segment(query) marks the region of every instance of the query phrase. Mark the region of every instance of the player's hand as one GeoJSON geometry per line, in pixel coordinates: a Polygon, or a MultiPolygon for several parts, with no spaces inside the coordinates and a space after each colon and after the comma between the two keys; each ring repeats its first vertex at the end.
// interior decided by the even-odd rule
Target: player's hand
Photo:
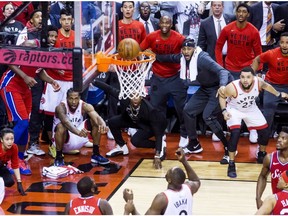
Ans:
{"type": "Polygon", "coordinates": [[[107,124],[102,124],[104,125],[99,125],[98,129],[98,133],[99,131],[102,135],[103,134],[107,133],[109,129],[106,125],[107,124]]]}
{"type": "Polygon", "coordinates": [[[182,148],[178,148],[175,153],[176,156],[178,160],[182,163],[186,161],[186,159],[184,151],[182,148]]]}
{"type": "Polygon", "coordinates": [[[221,86],[218,90],[216,96],[216,97],[221,96],[219,97],[225,98],[225,86],[221,86]]]}
{"type": "Polygon", "coordinates": [[[17,189],[19,193],[23,196],[27,195],[24,190],[22,184],[22,182],[17,182],[17,189]]]}
{"type": "Polygon", "coordinates": [[[89,131],[85,128],[84,128],[79,132],[78,136],[83,137],[87,137],[88,135],[88,133],[92,132],[90,131],[89,131]]]}
{"type": "Polygon", "coordinates": [[[24,81],[28,86],[28,87],[32,88],[33,86],[37,84],[37,81],[33,78],[29,76],[26,76],[22,79],[24,79],[24,81]]]}
{"type": "Polygon", "coordinates": [[[258,209],[262,206],[263,202],[260,198],[259,201],[257,198],[256,201],[257,209],[258,209]]]}
{"type": "Polygon", "coordinates": [[[134,214],[132,213],[135,211],[135,207],[133,201],[134,200],[128,200],[124,206],[124,215],[134,214]]]}
{"type": "Polygon", "coordinates": [[[154,158],[153,165],[155,169],[161,169],[162,167],[161,159],[159,158],[154,158]]]}
{"type": "Polygon", "coordinates": [[[284,92],[281,92],[281,98],[286,99],[288,99],[288,94],[284,92]]]}
{"type": "Polygon", "coordinates": [[[232,116],[227,110],[222,113],[225,120],[229,120],[232,116]]]}
{"type": "Polygon", "coordinates": [[[54,80],[51,84],[54,90],[54,92],[56,92],[60,91],[61,87],[58,82],[54,80]]]}
{"type": "Polygon", "coordinates": [[[132,200],[133,202],[134,197],[132,189],[125,188],[123,191],[123,198],[125,201],[126,203],[128,200],[132,200]]]}

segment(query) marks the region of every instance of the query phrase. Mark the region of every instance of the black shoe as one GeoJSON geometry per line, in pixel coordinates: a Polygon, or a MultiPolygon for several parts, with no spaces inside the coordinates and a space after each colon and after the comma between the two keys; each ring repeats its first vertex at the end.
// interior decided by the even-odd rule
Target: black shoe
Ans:
{"type": "Polygon", "coordinates": [[[195,144],[197,145],[191,145],[190,141],[188,145],[186,148],[183,148],[184,153],[187,154],[195,153],[199,153],[203,151],[203,149],[200,144],[200,143],[195,144]]]}
{"type": "Polygon", "coordinates": [[[220,164],[224,165],[229,164],[229,156],[225,154],[222,159],[221,158],[220,164]]]}
{"type": "Polygon", "coordinates": [[[237,176],[235,163],[233,162],[234,163],[229,163],[227,172],[227,176],[231,178],[236,178],[237,176]]]}
{"type": "Polygon", "coordinates": [[[262,164],[265,156],[267,155],[267,152],[259,151],[257,154],[257,163],[262,164]]]}
{"type": "Polygon", "coordinates": [[[65,165],[64,160],[64,158],[62,157],[60,158],[56,158],[54,161],[54,166],[64,166],[65,165]]]}

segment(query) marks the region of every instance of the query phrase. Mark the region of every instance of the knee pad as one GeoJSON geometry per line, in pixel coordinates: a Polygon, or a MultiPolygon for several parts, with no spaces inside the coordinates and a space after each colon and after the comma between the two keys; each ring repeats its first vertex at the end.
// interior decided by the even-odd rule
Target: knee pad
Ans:
{"type": "Polygon", "coordinates": [[[216,116],[211,116],[207,118],[203,118],[206,124],[211,130],[214,133],[216,133],[222,130],[222,128],[219,122],[218,121],[216,116]]]}
{"type": "Polygon", "coordinates": [[[231,134],[230,139],[228,143],[228,151],[231,152],[235,152],[237,149],[238,142],[240,137],[240,128],[236,128],[238,129],[233,129],[231,130],[231,134]]]}

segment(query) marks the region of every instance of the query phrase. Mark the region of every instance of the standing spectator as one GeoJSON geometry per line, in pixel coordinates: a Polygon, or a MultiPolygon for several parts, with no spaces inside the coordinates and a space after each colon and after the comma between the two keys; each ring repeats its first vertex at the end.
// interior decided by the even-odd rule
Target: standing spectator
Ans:
{"type": "Polygon", "coordinates": [[[288,128],[286,127],[282,127],[282,129],[278,137],[276,145],[276,150],[278,151],[271,152],[273,153],[267,155],[264,159],[262,168],[257,181],[256,194],[256,202],[258,210],[261,206],[262,206],[263,202],[261,198],[266,187],[268,175],[271,174],[271,181],[272,193],[275,194],[281,191],[281,190],[277,188],[277,186],[281,173],[285,172],[288,168],[288,128]]]}
{"type": "Polygon", "coordinates": [[[247,4],[243,3],[238,5],[236,9],[236,21],[231,22],[222,29],[219,37],[216,44],[215,55],[217,61],[222,67],[224,64],[222,55],[222,51],[225,43],[227,42],[227,55],[225,59],[225,68],[230,71],[234,78],[235,79],[239,79],[239,71],[244,67],[249,66],[252,62],[254,58],[262,52],[260,37],[258,30],[250,23],[246,20],[248,20],[250,8],[247,4]]]}
{"type": "Polygon", "coordinates": [[[283,172],[282,173],[277,184],[277,188],[281,190],[283,190],[282,191],[275,194],[269,196],[264,200],[263,204],[260,208],[255,214],[258,215],[282,215],[286,213],[287,213],[287,203],[286,205],[288,198],[288,170],[287,170],[283,172]]]}
{"type": "Polygon", "coordinates": [[[227,84],[233,80],[232,75],[226,70],[215,62],[206,52],[202,51],[200,47],[196,47],[193,39],[187,39],[183,42],[181,54],[167,55],[157,55],[156,58],[159,62],[172,62],[181,63],[180,78],[186,80],[187,84],[192,81],[196,80],[200,83],[200,87],[192,96],[185,105],[183,113],[185,126],[189,139],[189,143],[184,150],[185,153],[199,153],[203,151],[202,147],[197,138],[196,126],[197,120],[197,115],[203,112],[203,118],[205,122],[218,137],[219,137],[223,144],[225,153],[223,158],[220,163],[223,164],[228,164],[229,160],[228,151],[228,144],[221,126],[217,120],[215,114],[220,112],[219,103],[218,99],[215,96],[219,87],[224,88],[227,84]]]}
{"type": "Polygon", "coordinates": [[[284,3],[280,5],[279,5],[275,11],[275,23],[279,23],[278,24],[277,26],[273,26],[272,36],[277,39],[276,40],[277,43],[280,37],[281,33],[286,32],[288,32],[288,12],[287,14],[288,7],[288,3],[284,3]]]}
{"type": "Polygon", "coordinates": [[[96,164],[105,165],[110,163],[110,161],[99,154],[99,148],[101,133],[106,133],[107,129],[106,125],[103,119],[100,117],[91,104],[86,103],[80,99],[80,93],[73,91],[73,88],[69,88],[67,92],[66,100],[63,100],[55,109],[55,114],[53,122],[53,145],[56,146],[56,157],[54,162],[54,166],[61,166],[65,165],[64,160],[62,153],[63,149],[67,151],[78,149],[82,147],[87,143],[88,139],[88,134],[92,133],[91,134],[93,141],[93,151],[91,159],[91,162],[96,164]],[[87,114],[88,118],[84,119],[87,114]]]}
{"type": "Polygon", "coordinates": [[[62,9],[66,9],[66,2],[64,1],[57,1],[53,3],[52,2],[50,9],[50,14],[56,15],[60,15],[62,9]]]}
{"type": "Polygon", "coordinates": [[[256,77],[254,70],[250,67],[246,67],[241,70],[240,75],[240,79],[234,81],[227,85],[224,90],[224,95],[219,97],[220,104],[224,118],[227,122],[227,126],[231,129],[231,134],[229,143],[228,148],[230,161],[228,167],[227,176],[233,178],[237,177],[236,171],[235,160],[235,154],[237,150],[237,147],[240,136],[240,130],[242,119],[246,124],[249,129],[256,129],[259,135],[258,139],[259,149],[260,150],[257,154],[257,163],[263,163],[263,160],[266,155],[266,151],[265,150],[268,143],[268,139],[265,139],[265,133],[267,133],[267,128],[268,126],[264,116],[256,104],[255,100],[258,96],[260,91],[264,89],[279,98],[287,98],[288,95],[282,92],[279,92],[273,88],[270,84],[266,83],[262,78],[256,77]]]}
{"type": "MultiPolygon", "coordinates": [[[[288,75],[287,77],[288,69],[288,32],[283,32],[280,37],[280,47],[270,50],[260,55],[255,58],[252,64],[252,68],[256,71],[261,63],[268,63],[268,70],[264,79],[273,86],[276,90],[288,93],[288,75]]],[[[263,97],[263,109],[264,115],[267,121],[269,129],[268,133],[266,135],[268,140],[271,135],[274,117],[275,112],[278,104],[281,100],[281,98],[276,97],[268,92],[264,92],[263,97]]]]}
{"type": "MultiPolygon", "coordinates": [[[[15,20],[15,19],[11,19],[9,23],[7,23],[3,29],[3,31],[8,33],[8,35],[6,36],[4,36],[4,43],[8,45],[16,45],[16,40],[18,36],[24,28],[24,25],[20,22],[15,20]]],[[[15,10],[13,4],[10,2],[3,7],[3,14],[5,18],[5,21],[15,10]]]]}
{"type": "MultiPolygon", "coordinates": [[[[7,168],[7,163],[10,163],[17,181],[17,189],[19,193],[23,196],[26,195],[22,185],[20,172],[19,169],[18,152],[18,148],[16,144],[14,142],[14,133],[12,129],[8,128],[1,129],[0,136],[1,145],[0,150],[0,176],[4,181],[4,186],[7,187],[12,187],[15,183],[15,182],[11,174],[7,168]]],[[[2,201],[3,200],[0,200],[0,205],[2,201]]]]}
{"type": "MultiPolygon", "coordinates": [[[[24,25],[29,21],[34,10],[33,4],[31,3],[29,3],[27,8],[24,9],[19,15],[15,17],[15,21],[16,20],[20,22],[24,25]]],[[[2,20],[4,19],[3,12],[4,12],[3,9],[4,7],[7,3],[7,1],[1,1],[0,4],[0,20],[2,20]]],[[[24,3],[22,2],[24,1],[11,1],[12,4],[15,10],[24,3]]]]}
{"type": "MultiPolygon", "coordinates": [[[[183,118],[183,110],[186,100],[187,94],[187,90],[188,86],[184,85],[179,73],[180,67],[180,63],[174,63],[170,62],[163,64],[157,60],[153,63],[152,68],[153,74],[151,78],[151,85],[150,100],[152,105],[161,109],[166,114],[166,105],[169,94],[173,99],[175,108],[179,118],[180,122],[180,136],[181,136],[179,144],[181,146],[185,146],[188,144],[188,140],[183,118]]],[[[146,36],[145,40],[139,45],[142,50],[150,49],[156,54],[176,54],[180,53],[182,44],[185,38],[182,35],[175,31],[171,30],[172,25],[172,21],[170,17],[166,16],[161,16],[159,25],[161,30],[155,31],[146,36]]]]}
{"type": "MultiPolygon", "coordinates": [[[[236,21],[231,22],[222,29],[219,37],[216,44],[215,54],[217,62],[222,66],[224,66],[234,76],[234,80],[239,79],[239,71],[244,67],[249,66],[252,62],[254,58],[262,52],[260,37],[258,30],[250,23],[248,22],[248,18],[250,14],[250,8],[246,3],[242,3],[237,6],[236,11],[236,21]],[[227,54],[225,60],[223,60],[222,52],[224,46],[227,41],[227,54]]],[[[249,139],[251,143],[257,143],[257,133],[254,129],[250,131],[249,139]]],[[[262,68],[262,64],[259,69],[260,71],[262,68]]]]}
{"type": "Polygon", "coordinates": [[[66,205],[65,211],[65,215],[75,215],[79,214],[94,215],[113,215],[113,211],[111,206],[108,202],[107,200],[99,198],[94,197],[94,194],[97,193],[98,189],[96,183],[90,177],[86,176],[85,176],[78,181],[77,185],[77,189],[81,196],[73,199],[66,205]]]}
{"type": "Polygon", "coordinates": [[[151,16],[151,7],[149,3],[147,2],[142,2],[139,6],[140,17],[137,20],[141,22],[144,25],[146,32],[147,35],[152,32],[159,29],[159,19],[157,19],[151,16]]]}
{"type": "MultiPolygon", "coordinates": [[[[216,60],[215,55],[215,50],[217,38],[219,37],[221,31],[226,25],[235,20],[235,16],[227,14],[223,14],[224,5],[224,1],[212,1],[211,4],[212,11],[212,15],[205,19],[201,21],[200,29],[199,32],[198,45],[203,51],[208,52],[212,59],[216,60]]],[[[225,42],[225,44],[222,51],[223,56],[226,56],[227,52],[227,45],[225,42]]]]}
{"type": "Polygon", "coordinates": [[[139,44],[143,41],[146,36],[146,32],[143,24],[137,20],[133,20],[133,16],[135,8],[134,1],[123,1],[122,3],[121,10],[122,14],[123,12],[123,19],[118,22],[119,27],[118,32],[118,42],[119,42],[125,38],[132,38],[138,42],[139,44]]]}
{"type": "MultiPolygon", "coordinates": [[[[125,99],[120,99],[120,104],[121,114],[112,117],[108,119],[108,125],[116,142],[117,146],[106,154],[106,156],[111,157],[116,156],[121,154],[125,155],[129,154],[129,150],[122,136],[121,129],[130,127],[138,129],[136,133],[131,137],[131,142],[134,146],[144,148],[155,148],[155,154],[153,164],[156,169],[162,169],[161,160],[165,159],[166,142],[162,138],[164,134],[165,130],[167,126],[167,122],[165,114],[151,105],[148,100],[141,97],[133,97],[135,98],[123,100],[125,99]],[[149,138],[155,137],[155,141],[149,138]]],[[[102,82],[95,80],[93,84],[111,95],[117,99],[119,95],[119,90],[108,85],[102,82]]]]}
{"type": "MultiPolygon", "coordinates": [[[[156,195],[151,205],[145,214],[148,215],[182,215],[180,214],[188,215],[192,215],[193,195],[197,192],[200,187],[201,183],[199,178],[193,169],[186,160],[185,155],[183,149],[179,148],[175,154],[184,167],[187,174],[189,180],[185,182],[186,177],[184,172],[182,168],[178,167],[174,167],[169,169],[166,174],[165,178],[168,183],[167,190],[156,195]],[[181,202],[181,205],[174,204],[180,201],[178,200],[185,200],[185,202],[181,202]]],[[[139,214],[135,207],[133,203],[133,191],[130,189],[124,189],[123,193],[123,197],[126,202],[125,206],[124,215],[132,213],[133,214],[139,214]]]]}
{"type": "MultiPolygon", "coordinates": [[[[0,82],[1,84],[1,96],[5,103],[9,121],[14,123],[15,142],[18,146],[19,152],[18,152],[20,168],[20,173],[26,175],[31,175],[31,170],[29,169],[24,161],[24,154],[28,140],[28,131],[30,114],[32,109],[32,99],[31,88],[37,83],[34,77],[39,76],[41,80],[51,83],[55,91],[58,91],[60,88],[59,84],[42,70],[37,70],[37,68],[30,67],[24,66],[18,67],[15,65],[9,65],[10,69],[5,72],[2,77],[0,82]]],[[[27,46],[31,41],[32,40],[27,40],[23,44],[27,46]]],[[[39,46],[39,41],[33,39],[34,45],[35,47],[37,42],[39,46]]]]}

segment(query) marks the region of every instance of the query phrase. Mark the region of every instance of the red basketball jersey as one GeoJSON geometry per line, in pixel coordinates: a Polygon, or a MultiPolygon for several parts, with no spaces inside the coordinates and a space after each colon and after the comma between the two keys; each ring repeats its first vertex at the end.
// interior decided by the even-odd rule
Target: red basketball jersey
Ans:
{"type": "Polygon", "coordinates": [[[288,191],[284,191],[284,190],[280,192],[279,192],[276,194],[275,195],[276,200],[277,200],[276,204],[273,209],[272,214],[273,215],[288,215],[288,191]]]}
{"type": "Polygon", "coordinates": [[[287,163],[283,163],[280,161],[278,156],[279,152],[277,151],[273,152],[272,152],[271,156],[270,165],[271,181],[271,185],[273,194],[280,192],[281,190],[277,188],[277,184],[280,176],[283,171],[288,170],[288,161],[287,163]]]}
{"type": "Polygon", "coordinates": [[[79,197],[74,199],[70,201],[70,209],[69,214],[72,215],[102,215],[102,214],[99,207],[101,198],[96,198],[93,196],[89,196],[91,197],[79,197]]]}

